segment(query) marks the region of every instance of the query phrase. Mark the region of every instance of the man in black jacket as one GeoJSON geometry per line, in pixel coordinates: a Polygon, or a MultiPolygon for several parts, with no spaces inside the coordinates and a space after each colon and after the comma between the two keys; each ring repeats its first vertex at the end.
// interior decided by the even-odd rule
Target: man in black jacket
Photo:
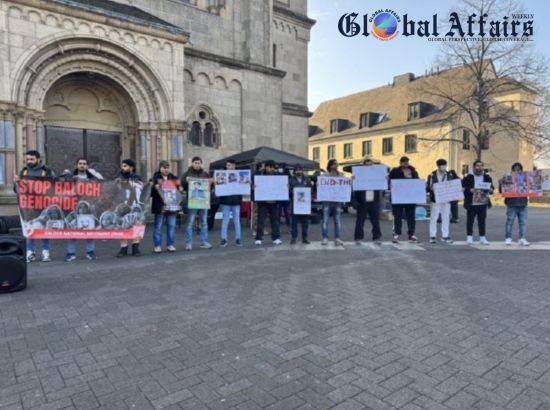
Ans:
{"type": "Polygon", "coordinates": [[[166,225],[167,233],[167,239],[166,243],[168,252],[175,252],[175,236],[177,213],[181,208],[172,202],[168,202],[168,198],[163,197],[163,192],[165,195],[172,194],[177,201],[177,194],[181,187],[180,181],[177,176],[170,172],[170,163],[164,160],[159,162],[159,169],[153,176],[151,181],[152,183],[151,192],[152,204],[151,211],[154,216],[154,233],[153,237],[154,247],[154,253],[162,253],[162,234],[163,226],[166,225]],[[170,184],[170,190],[163,190],[163,185],[170,184]]]}
{"type": "Polygon", "coordinates": [[[451,207],[451,203],[436,203],[435,193],[433,187],[434,184],[448,181],[455,179],[455,174],[447,170],[447,161],[444,159],[440,159],[436,161],[437,169],[428,176],[426,187],[427,187],[427,191],[430,195],[431,208],[430,213],[430,243],[436,244],[437,226],[438,220],[441,220],[442,241],[449,244],[453,242],[450,236],[450,228],[449,230],[451,207]]]}
{"type": "MultiPolygon", "coordinates": [[[[402,231],[402,224],[403,214],[405,214],[407,221],[409,243],[416,243],[419,241],[415,235],[415,225],[416,227],[415,214],[416,204],[392,204],[392,211],[394,218],[394,234],[392,242],[397,244],[402,231]]],[[[392,169],[389,175],[390,183],[392,179],[419,179],[419,176],[415,168],[410,165],[408,157],[405,156],[400,159],[400,166],[392,169]]]]}
{"type": "Polygon", "coordinates": [[[484,164],[481,160],[476,160],[473,165],[473,173],[466,176],[462,181],[462,185],[464,189],[464,207],[467,211],[467,244],[473,244],[473,223],[477,217],[481,245],[489,245],[486,235],[486,223],[487,211],[491,206],[491,202],[489,196],[493,193],[494,189],[492,178],[484,172],[484,164]]]}
{"type": "MultiPolygon", "coordinates": [[[[310,215],[295,214],[293,205],[292,207],[291,226],[291,245],[296,244],[298,233],[298,224],[301,224],[302,238],[302,244],[310,244],[308,237],[308,232],[310,215]]],[[[300,164],[296,164],[294,168],[294,175],[289,179],[290,193],[290,197],[292,200],[292,205],[294,202],[294,188],[311,188],[313,184],[310,178],[304,174],[302,166],[300,164]]]]}
{"type": "MultiPolygon", "coordinates": [[[[279,245],[283,243],[280,238],[279,215],[278,216],[279,210],[278,201],[256,201],[258,208],[258,213],[257,226],[255,240],[255,246],[261,246],[264,232],[265,221],[268,215],[269,215],[271,226],[271,237],[274,245],[279,245]]],[[[265,161],[265,169],[255,175],[273,176],[277,176],[276,166],[275,162],[271,160],[265,161]]]]}
{"type": "MultiPolygon", "coordinates": [[[[143,188],[143,183],[141,177],[136,172],[136,162],[132,159],[124,159],[121,165],[121,169],[116,179],[125,184],[129,184],[131,188],[136,188],[134,187],[143,188]]],[[[140,189],[128,189],[130,196],[124,200],[129,207],[139,203],[139,196],[136,194],[142,190],[140,189]]],[[[122,240],[120,244],[121,246],[119,252],[116,256],[119,257],[123,257],[128,255],[128,247],[129,245],[128,240],[122,240]]],[[[132,256],[142,256],[139,247],[140,239],[134,239],[132,242],[132,256]]]]}
{"type": "MultiPolygon", "coordinates": [[[[242,195],[233,195],[229,196],[222,196],[218,198],[222,209],[223,219],[221,229],[221,240],[220,247],[226,247],[228,242],[228,229],[230,218],[232,215],[235,231],[235,246],[242,246],[241,237],[240,210],[242,202],[242,195]]],[[[236,168],[236,162],[233,158],[226,161],[225,169],[233,172],[236,168]]]]}
{"type": "MultiPolygon", "coordinates": [[[[367,214],[372,226],[372,239],[375,244],[381,244],[380,213],[381,203],[384,193],[383,191],[375,190],[370,191],[354,191],[353,197],[357,212],[354,237],[357,244],[360,244],[364,237],[364,224],[367,214]]],[[[372,159],[366,159],[363,164],[367,166],[372,166],[373,164],[372,159]]]]}

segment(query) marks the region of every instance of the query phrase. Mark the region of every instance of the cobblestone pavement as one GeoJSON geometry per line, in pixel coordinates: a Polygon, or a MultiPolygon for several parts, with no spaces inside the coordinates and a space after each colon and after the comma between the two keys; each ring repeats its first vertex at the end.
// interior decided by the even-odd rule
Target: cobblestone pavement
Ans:
{"type": "MultiPolygon", "coordinates": [[[[343,248],[318,244],[254,248],[250,232],[245,230],[245,248],[231,247],[120,259],[111,258],[118,245],[106,242],[98,244],[99,261],[31,263],[27,291],[0,296],[0,409],[267,409],[521,409],[550,409],[550,283],[548,271],[550,256],[550,211],[531,210],[529,228],[532,250],[513,246],[514,252],[494,243],[488,248],[453,245],[356,245],[351,242],[353,216],[345,216],[344,239],[349,243],[343,248]]],[[[503,209],[493,209],[489,221],[489,240],[502,241],[503,209]]],[[[452,226],[455,239],[464,240],[462,224],[452,226]]],[[[427,223],[419,223],[419,237],[426,239],[427,223]]],[[[319,241],[319,225],[312,227],[312,240],[319,241]]],[[[386,241],[390,236],[390,225],[382,226],[386,241]]],[[[53,253],[58,260],[64,255],[59,245],[53,253]]]]}

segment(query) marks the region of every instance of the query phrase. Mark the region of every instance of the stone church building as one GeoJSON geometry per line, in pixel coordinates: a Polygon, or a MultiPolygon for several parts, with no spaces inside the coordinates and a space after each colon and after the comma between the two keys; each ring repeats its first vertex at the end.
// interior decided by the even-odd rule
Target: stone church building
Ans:
{"type": "Polygon", "coordinates": [[[200,155],[206,164],[227,155],[265,145],[306,156],[309,112],[307,105],[307,54],[310,31],[315,21],[307,17],[307,0],[0,0],[0,214],[14,210],[13,174],[24,165],[24,152],[34,148],[44,154],[45,162],[57,172],[73,167],[76,159],[81,156],[88,158],[90,165],[108,178],[116,175],[121,158],[135,158],[142,176],[150,176],[161,159],[169,159],[179,174],[188,166],[192,156],[200,155]]]}

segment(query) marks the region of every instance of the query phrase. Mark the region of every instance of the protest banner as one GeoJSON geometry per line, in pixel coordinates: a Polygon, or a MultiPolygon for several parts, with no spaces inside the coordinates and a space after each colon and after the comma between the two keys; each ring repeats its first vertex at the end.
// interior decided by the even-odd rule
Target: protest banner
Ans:
{"type": "Polygon", "coordinates": [[[352,167],[352,172],[354,177],[353,186],[353,191],[374,190],[386,190],[388,187],[387,174],[387,168],[382,165],[373,165],[371,166],[356,166],[352,167]]]}
{"type": "Polygon", "coordinates": [[[489,190],[485,189],[480,189],[474,188],[473,192],[472,203],[473,206],[488,205],[489,201],[489,190]]]}
{"type": "Polygon", "coordinates": [[[433,190],[435,195],[436,203],[448,203],[454,201],[460,201],[464,199],[464,194],[462,184],[460,179],[453,179],[455,180],[446,181],[433,184],[433,190]]]}
{"type": "Polygon", "coordinates": [[[293,191],[293,214],[298,215],[311,215],[311,188],[307,187],[296,187],[293,191]]]}
{"type": "Polygon", "coordinates": [[[323,176],[319,176],[317,180],[317,201],[322,202],[338,202],[345,203],[351,201],[352,185],[352,180],[348,178],[343,177],[323,176]]]}
{"type": "Polygon", "coordinates": [[[504,175],[501,185],[502,195],[505,198],[515,198],[520,197],[535,198],[543,196],[543,176],[541,171],[531,171],[527,172],[519,173],[514,172],[510,174],[504,175]]]}
{"type": "Polygon", "coordinates": [[[218,197],[237,195],[250,195],[251,191],[250,185],[251,179],[251,172],[248,170],[216,170],[214,174],[215,186],[215,192],[218,197]]]}
{"type": "Polygon", "coordinates": [[[254,177],[255,190],[254,197],[255,201],[288,201],[289,199],[288,176],[265,176],[259,175],[254,177]]]}
{"type": "Polygon", "coordinates": [[[189,178],[188,183],[188,209],[210,209],[210,181],[205,178],[189,178]]]}
{"type": "Polygon", "coordinates": [[[160,182],[159,193],[164,202],[163,211],[168,212],[177,212],[181,211],[182,196],[178,189],[179,183],[177,180],[164,180],[160,182]]]}
{"type": "Polygon", "coordinates": [[[425,181],[418,179],[391,179],[391,204],[426,204],[426,188],[425,181]]]}
{"type": "Polygon", "coordinates": [[[56,178],[26,177],[17,184],[19,213],[24,236],[30,239],[100,239],[127,240],[143,238],[145,230],[145,218],[149,210],[150,184],[143,186],[141,182],[119,179],[112,181],[70,181],[56,178]]]}

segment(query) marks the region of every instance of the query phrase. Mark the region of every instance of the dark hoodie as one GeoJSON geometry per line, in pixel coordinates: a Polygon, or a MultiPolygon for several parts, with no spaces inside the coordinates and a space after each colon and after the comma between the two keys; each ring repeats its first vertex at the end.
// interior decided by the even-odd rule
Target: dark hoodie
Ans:
{"type": "Polygon", "coordinates": [[[181,179],[181,184],[185,191],[188,191],[188,186],[187,177],[192,178],[201,178],[208,179],[209,177],[208,173],[203,169],[201,167],[201,169],[197,171],[191,166],[188,169],[183,175],[181,179]]]}
{"type": "MultiPolygon", "coordinates": [[[[152,204],[151,209],[151,214],[162,214],[164,206],[164,201],[159,192],[154,185],[156,185],[164,180],[164,179],[161,173],[157,171],[153,176],[151,180],[152,184],[151,191],[152,204]]],[[[167,180],[178,181],[178,177],[172,173],[168,173],[167,180]]]]}
{"type": "Polygon", "coordinates": [[[54,173],[51,169],[41,162],[40,162],[34,167],[30,167],[26,166],[21,170],[20,175],[21,178],[26,177],[55,177],[54,173]]]}

